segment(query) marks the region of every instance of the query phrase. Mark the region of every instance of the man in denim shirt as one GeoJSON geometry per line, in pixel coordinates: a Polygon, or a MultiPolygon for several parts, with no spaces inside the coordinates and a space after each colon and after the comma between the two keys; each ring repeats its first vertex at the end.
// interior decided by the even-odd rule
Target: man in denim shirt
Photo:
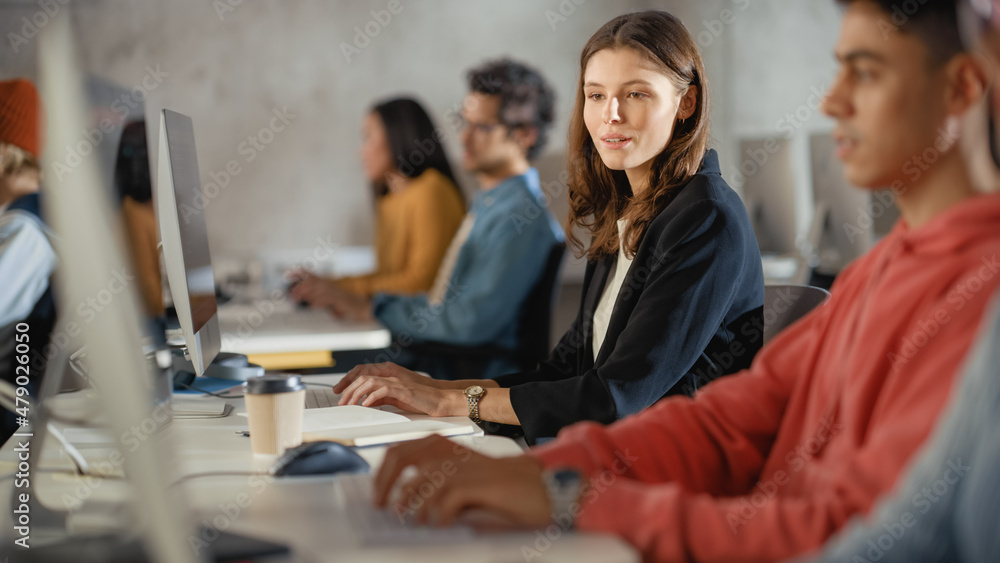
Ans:
{"type": "MultiPolygon", "coordinates": [[[[464,168],[476,175],[480,188],[463,223],[449,247],[430,293],[414,295],[376,294],[372,301],[331,288],[322,296],[312,296],[306,283],[292,291],[295,298],[331,307],[336,314],[360,320],[379,319],[404,346],[412,342],[432,342],[469,347],[487,345],[511,350],[518,347],[518,324],[524,302],[542,275],[551,249],[565,239],[562,230],[546,206],[537,171],[529,164],[543,149],[554,115],[554,94],[538,71],[508,59],[490,62],[467,73],[470,91],[464,100],[461,118],[464,168]]],[[[393,360],[409,367],[430,371],[434,376],[446,378],[450,375],[405,351],[393,360]]],[[[509,360],[499,359],[489,363],[480,377],[493,377],[518,368],[509,360]]]]}

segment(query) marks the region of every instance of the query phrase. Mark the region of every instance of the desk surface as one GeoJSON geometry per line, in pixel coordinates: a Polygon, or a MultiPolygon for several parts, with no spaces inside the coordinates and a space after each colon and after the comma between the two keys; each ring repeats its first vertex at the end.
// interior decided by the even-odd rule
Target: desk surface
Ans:
{"type": "MultiPolygon", "coordinates": [[[[615,537],[586,534],[565,534],[551,542],[539,532],[483,534],[474,542],[455,545],[362,548],[330,476],[278,480],[261,475],[218,475],[189,478],[178,489],[186,496],[186,505],[192,513],[191,521],[292,545],[300,561],[380,562],[501,561],[584,562],[606,563],[638,561],[634,551],[615,537]]],[[[248,439],[235,433],[247,428],[247,419],[235,414],[244,410],[242,400],[229,400],[236,410],[229,417],[212,419],[174,419],[165,437],[175,445],[175,474],[187,476],[204,473],[266,471],[274,457],[252,455],[248,439]]],[[[50,473],[37,473],[32,477],[40,498],[48,507],[63,508],[67,497],[86,496],[85,504],[70,526],[82,531],[102,521],[89,515],[87,502],[121,502],[128,494],[124,482],[50,473]]],[[[522,450],[511,439],[481,434],[453,439],[487,455],[498,457],[521,454],[522,450]]],[[[109,439],[79,444],[82,454],[94,464],[108,461],[116,447],[109,439]]],[[[42,467],[71,469],[70,461],[51,438],[45,442],[42,467]]],[[[13,480],[0,481],[0,529],[10,530],[11,513],[9,499],[13,480]]],[[[14,439],[0,448],[0,476],[15,471],[14,439]]],[[[386,447],[359,448],[358,452],[375,468],[381,463],[386,447]]],[[[311,376],[308,381],[333,382],[340,376],[311,376]]],[[[451,417],[440,420],[472,425],[465,417],[451,417]]]]}
{"type": "Polygon", "coordinates": [[[252,303],[228,304],[219,307],[218,314],[222,337],[222,351],[246,354],[264,354],[321,351],[369,350],[388,347],[391,342],[391,333],[377,322],[363,323],[338,320],[323,310],[298,308],[286,301],[279,302],[260,300],[252,303]]]}

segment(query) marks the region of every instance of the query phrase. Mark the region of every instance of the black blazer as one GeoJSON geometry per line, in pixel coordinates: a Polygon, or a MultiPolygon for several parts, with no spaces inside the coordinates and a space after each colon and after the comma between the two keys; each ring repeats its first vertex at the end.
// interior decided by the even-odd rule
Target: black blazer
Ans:
{"type": "Polygon", "coordinates": [[[721,177],[717,153],[709,149],[698,172],[651,223],[644,234],[615,302],[605,339],[595,361],[592,346],[592,318],[609,275],[614,271],[617,257],[609,257],[587,264],[581,307],[573,325],[556,346],[549,358],[532,371],[511,374],[495,378],[501,387],[510,387],[510,399],[528,443],[556,435],[560,428],[585,419],[606,424],[646,408],[664,396],[676,394],[690,395],[713,378],[747,368],[762,344],[764,284],[759,248],[743,202],[721,177]]]}

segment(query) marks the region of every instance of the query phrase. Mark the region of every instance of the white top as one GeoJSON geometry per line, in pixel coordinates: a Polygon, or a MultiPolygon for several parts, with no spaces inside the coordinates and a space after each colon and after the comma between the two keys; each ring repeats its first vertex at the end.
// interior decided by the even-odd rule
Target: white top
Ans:
{"type": "Polygon", "coordinates": [[[593,316],[592,348],[595,361],[605,338],[612,312],[625,277],[631,265],[633,260],[625,256],[622,237],[627,222],[623,219],[617,222],[619,233],[619,254],[617,258],[615,272],[608,279],[601,297],[593,316]]]}
{"type": "Polygon", "coordinates": [[[33,215],[19,211],[9,211],[0,216],[0,281],[0,326],[22,320],[30,314],[38,300],[46,290],[56,262],[56,255],[44,226],[33,215]]]}

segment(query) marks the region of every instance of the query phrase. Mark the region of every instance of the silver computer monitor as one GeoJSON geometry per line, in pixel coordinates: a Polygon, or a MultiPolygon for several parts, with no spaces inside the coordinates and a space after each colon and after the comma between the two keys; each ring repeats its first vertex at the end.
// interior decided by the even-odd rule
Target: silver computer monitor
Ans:
{"type": "Polygon", "coordinates": [[[796,191],[791,156],[790,142],[786,139],[741,139],[741,172],[744,178],[742,189],[743,197],[761,252],[765,254],[788,254],[796,252],[796,191]]]}
{"type": "MultiPolygon", "coordinates": [[[[81,303],[106,288],[109,276],[125,268],[125,260],[115,239],[106,190],[101,181],[100,162],[96,159],[83,159],[71,177],[55,175],[46,183],[46,212],[59,238],[59,272],[55,285],[61,303],[81,303]]],[[[80,323],[76,336],[88,351],[88,369],[102,400],[112,436],[125,436],[147,420],[154,420],[151,379],[141,348],[139,305],[133,287],[127,284],[91,319],[80,323]]],[[[187,563],[196,559],[188,549],[189,521],[183,510],[182,491],[165,489],[172,461],[157,439],[138,440],[138,447],[122,447],[126,476],[136,492],[133,505],[136,523],[148,552],[157,563],[187,563]]],[[[40,88],[47,116],[47,137],[52,147],[74,146],[84,128],[83,81],[73,55],[77,50],[71,27],[72,18],[54,18],[41,32],[39,48],[40,88]]],[[[43,155],[44,168],[49,168],[60,155],[52,149],[43,155]]],[[[33,549],[22,552],[26,556],[38,551],[33,549]]]]}
{"type": "Polygon", "coordinates": [[[165,268],[170,291],[191,361],[196,375],[201,376],[221,349],[221,334],[218,320],[214,278],[209,250],[202,189],[199,173],[192,121],[189,117],[165,108],[161,113],[157,181],[154,187],[158,222],[165,268]]]}
{"type": "Polygon", "coordinates": [[[842,163],[836,156],[836,141],[830,133],[811,134],[810,144],[813,196],[818,216],[814,222],[819,231],[817,253],[818,259],[817,272],[834,276],[848,264],[868,251],[877,240],[889,232],[899,216],[890,190],[874,191],[855,187],[846,178],[842,163]]]}

